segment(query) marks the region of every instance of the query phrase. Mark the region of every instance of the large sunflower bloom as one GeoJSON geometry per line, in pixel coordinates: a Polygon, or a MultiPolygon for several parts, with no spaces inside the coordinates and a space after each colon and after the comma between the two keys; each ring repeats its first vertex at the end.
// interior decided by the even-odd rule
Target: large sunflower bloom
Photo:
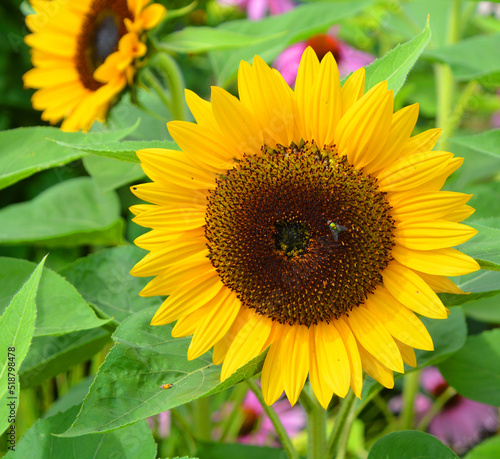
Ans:
{"type": "Polygon", "coordinates": [[[43,111],[42,118],[54,125],[63,119],[61,129],[67,131],[88,130],[95,119],[103,121],[110,106],[127,84],[131,84],[135,71],[135,61],[146,54],[145,31],[157,25],[165,13],[165,8],[158,4],[148,5],[151,0],[81,0],[77,1],[59,0],[30,0],[36,13],[26,17],[26,24],[33,33],[25,37],[25,41],[31,48],[32,62],[35,68],[24,74],[24,83],[26,87],[38,89],[32,97],[33,108],[43,111]]]}
{"type": "Polygon", "coordinates": [[[446,276],[462,275],[479,269],[474,260],[451,247],[470,239],[477,231],[458,222],[468,217],[474,210],[465,204],[470,195],[439,190],[449,176],[463,161],[444,151],[431,151],[440,133],[436,128],[410,138],[419,112],[416,104],[393,113],[393,93],[383,81],[364,94],[365,69],[357,70],[341,88],[337,64],[330,53],[320,62],[310,47],[302,57],[294,93],[276,70],[272,70],[257,56],[251,65],[242,61],[238,76],[239,100],[220,88],[213,87],[210,104],[188,91],[186,100],[198,124],[176,121],[168,123],[169,131],[183,151],[152,149],[137,152],[145,172],[154,182],[131,187],[137,196],[154,204],[133,206],[136,223],[153,229],[136,240],[137,245],[151,252],[131,270],[135,276],[157,276],[140,292],[143,296],[170,294],[151,321],[154,326],[178,320],[171,334],[176,338],[193,334],[187,357],[193,360],[214,346],[213,363],[222,364],[222,381],[269,346],[262,373],[262,390],[267,403],[272,404],[285,391],[291,403],[295,404],[308,375],[316,396],[326,408],[334,392],[343,398],[351,387],[359,398],[362,386],[362,369],[386,387],[393,387],[393,371],[404,372],[403,362],[416,366],[414,348],[433,350],[432,339],[415,313],[444,320],[448,312],[435,292],[461,292],[446,276]]]}

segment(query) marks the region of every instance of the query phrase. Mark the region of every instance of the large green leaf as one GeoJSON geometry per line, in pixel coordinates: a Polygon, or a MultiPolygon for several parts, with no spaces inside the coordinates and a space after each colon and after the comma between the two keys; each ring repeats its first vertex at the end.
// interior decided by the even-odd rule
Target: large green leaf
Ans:
{"type": "MultiPolygon", "coordinates": [[[[96,317],[95,313],[83,299],[73,286],[62,277],[49,269],[44,268],[38,291],[37,300],[37,315],[34,336],[53,335],[60,335],[76,331],[99,327],[107,322],[96,317]]],[[[22,284],[36,266],[34,263],[19,259],[0,257],[0,313],[4,309],[22,284]]]]}
{"type": "Polygon", "coordinates": [[[500,160],[500,129],[494,129],[478,134],[463,136],[451,137],[448,141],[452,144],[463,146],[475,152],[486,154],[494,157],[500,160]]]}
{"type": "Polygon", "coordinates": [[[230,387],[248,378],[261,371],[265,353],[255,358],[222,383],[220,381],[220,366],[212,364],[211,351],[195,360],[188,361],[186,356],[190,338],[171,338],[172,325],[156,327],[149,325],[156,308],[139,312],[125,320],[112,337],[116,342],[99,371],[76,421],[63,436],[77,436],[95,432],[104,432],[118,428],[189,402],[198,398],[214,394],[230,387]],[[162,389],[158,386],[169,383],[173,386],[169,389],[162,389]]]}
{"type": "Polygon", "coordinates": [[[113,317],[116,322],[121,322],[138,311],[155,306],[159,307],[161,303],[159,297],[141,298],[138,294],[147,283],[149,279],[130,276],[129,272],[135,264],[143,258],[146,252],[134,246],[124,246],[104,250],[80,259],[64,268],[60,273],[72,283],[86,300],[97,308],[104,316],[113,317]]]}
{"type": "Polygon", "coordinates": [[[65,181],[48,189],[31,201],[12,205],[0,210],[0,244],[30,244],[50,247],[59,246],[72,247],[87,244],[97,245],[104,244],[119,244],[122,240],[123,222],[119,214],[120,209],[117,196],[113,192],[102,193],[88,176],[65,181]]]}
{"type": "Polygon", "coordinates": [[[478,299],[463,306],[462,307],[467,316],[479,321],[494,324],[500,324],[500,297],[496,296],[500,293],[500,289],[497,295],[490,297],[478,299]]]}
{"type": "Polygon", "coordinates": [[[36,310],[35,299],[45,261],[45,257],[35,269],[19,291],[14,297],[0,318],[0,347],[2,351],[0,363],[0,433],[4,432],[8,425],[14,422],[15,417],[19,403],[19,383],[18,376],[19,368],[29,349],[35,328],[36,310]]]}
{"type": "Polygon", "coordinates": [[[66,371],[70,368],[83,362],[88,361],[91,357],[102,349],[106,344],[111,342],[110,337],[110,333],[100,328],[96,329],[86,330],[55,337],[51,336],[34,337],[29,352],[22,364],[19,372],[21,385],[24,388],[34,387],[39,385],[45,380],[66,371]]]}
{"type": "Polygon", "coordinates": [[[124,185],[141,181],[145,181],[146,176],[141,167],[138,163],[123,161],[111,158],[90,155],[83,158],[83,163],[87,172],[93,178],[99,189],[105,192],[114,190],[124,185]]]}
{"type": "Polygon", "coordinates": [[[500,271],[500,217],[490,217],[467,222],[467,224],[478,230],[478,234],[474,236],[471,240],[461,245],[460,249],[464,252],[473,257],[479,262],[483,269],[495,270],[500,271]]]}
{"type": "Polygon", "coordinates": [[[388,88],[393,90],[395,94],[399,91],[406,79],[408,74],[427,45],[431,37],[431,33],[428,21],[425,27],[415,38],[402,45],[399,45],[380,59],[378,59],[366,68],[366,74],[365,87],[367,90],[379,82],[386,80],[388,81],[388,88]]]}
{"type": "Polygon", "coordinates": [[[373,446],[368,455],[368,459],[459,459],[457,455],[434,436],[423,432],[415,431],[401,431],[388,434],[378,440],[373,446]]]}
{"type": "Polygon", "coordinates": [[[500,457],[500,436],[496,436],[486,440],[481,443],[477,446],[472,449],[465,457],[465,459],[489,459],[496,458],[500,457]]]}
{"type": "Polygon", "coordinates": [[[271,29],[269,34],[265,35],[259,36],[232,31],[221,28],[203,27],[186,27],[179,31],[169,34],[160,42],[161,48],[172,52],[187,53],[201,53],[213,50],[246,47],[253,45],[283,36],[283,33],[274,34],[271,29]]]}
{"type": "Polygon", "coordinates": [[[0,144],[2,148],[0,152],[0,189],[4,188],[39,171],[54,167],[62,166],[83,156],[86,153],[60,145],[49,139],[55,139],[66,142],[72,142],[90,145],[96,143],[110,142],[119,140],[133,131],[135,126],[119,130],[86,133],[62,132],[58,128],[48,127],[39,127],[21,128],[0,132],[0,144]]]}
{"type": "Polygon", "coordinates": [[[497,50],[500,49],[500,34],[494,34],[492,35],[481,35],[465,39],[451,45],[447,45],[432,49],[426,52],[426,56],[440,62],[446,63],[450,65],[456,79],[460,81],[464,81],[481,78],[491,85],[500,85],[500,55],[497,50]]]}
{"type": "Polygon", "coordinates": [[[140,163],[139,159],[136,154],[136,150],[151,148],[178,149],[177,145],[173,141],[157,140],[143,141],[133,141],[111,142],[103,144],[88,144],[75,142],[73,143],[58,141],[59,145],[64,146],[94,154],[100,156],[116,159],[123,161],[135,163],[140,163]]]}
{"type": "Polygon", "coordinates": [[[239,64],[241,60],[252,61],[254,55],[258,55],[270,64],[278,55],[283,50],[288,46],[298,41],[303,40],[317,33],[324,33],[330,26],[351,15],[373,2],[369,0],[354,1],[318,2],[299,6],[284,14],[268,17],[258,21],[239,20],[226,22],[218,27],[223,30],[258,37],[269,35],[269,33],[278,34],[276,37],[263,42],[237,49],[219,50],[210,52],[209,56],[217,79],[217,86],[227,86],[236,77],[239,64]]]}
{"type": "Polygon", "coordinates": [[[462,395],[468,398],[491,405],[500,406],[500,329],[495,329],[468,338],[463,348],[438,366],[447,382],[462,395]]]}
{"type": "Polygon", "coordinates": [[[146,421],[140,421],[126,428],[113,432],[97,435],[90,435],[74,438],[61,438],[54,435],[65,431],[71,424],[79,410],[78,405],[48,418],[38,420],[22,437],[16,447],[15,452],[10,451],[5,457],[9,459],[19,458],[42,459],[107,459],[111,458],[130,459],[154,459],[156,455],[156,447],[151,430],[146,421]]]}

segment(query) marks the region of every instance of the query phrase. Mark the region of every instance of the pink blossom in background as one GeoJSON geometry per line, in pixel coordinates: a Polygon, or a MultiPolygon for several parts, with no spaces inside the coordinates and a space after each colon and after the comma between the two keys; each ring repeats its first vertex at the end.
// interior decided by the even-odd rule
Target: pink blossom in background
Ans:
{"type": "MultiPolygon", "coordinates": [[[[429,433],[433,434],[444,443],[452,448],[459,454],[465,452],[490,433],[496,431],[499,425],[498,418],[498,412],[495,407],[474,401],[457,394],[448,401],[443,408],[431,421],[428,428],[429,433]]],[[[443,393],[448,385],[437,368],[429,367],[423,370],[421,376],[421,386],[429,393],[436,397],[443,393]]]]}
{"type": "Polygon", "coordinates": [[[290,0],[217,0],[222,4],[239,7],[247,12],[247,17],[252,20],[259,20],[266,16],[267,11],[272,15],[278,15],[286,12],[294,8],[294,3],[290,0]]]}
{"type": "Polygon", "coordinates": [[[331,51],[336,60],[341,77],[346,76],[362,67],[368,65],[374,61],[375,57],[370,54],[357,49],[340,40],[336,37],[338,28],[333,26],[327,34],[322,34],[311,37],[309,40],[296,43],[285,49],[275,60],[273,66],[281,73],[288,84],[293,87],[294,86],[301,57],[307,47],[311,46],[320,60],[329,52],[331,51]]]}
{"type": "Polygon", "coordinates": [[[170,428],[171,420],[170,411],[166,411],[158,414],[158,415],[147,418],[148,423],[150,428],[155,432],[159,438],[167,438],[170,433],[170,428]]]}
{"type": "MultiPolygon", "coordinates": [[[[414,427],[416,427],[422,419],[424,415],[428,412],[432,405],[432,400],[424,394],[418,393],[415,398],[414,403],[414,427]]],[[[391,398],[388,403],[388,407],[391,412],[398,414],[402,411],[403,403],[403,398],[400,394],[396,396],[391,398]]]]}
{"type": "MultiPolygon", "coordinates": [[[[249,391],[241,405],[245,418],[237,441],[241,443],[257,445],[279,446],[275,430],[270,420],[265,413],[263,408],[253,392],[249,391]]],[[[306,424],[306,415],[303,409],[299,404],[292,407],[287,399],[282,399],[275,403],[273,407],[280,419],[286,431],[290,437],[294,437],[303,430],[306,424]]]]}

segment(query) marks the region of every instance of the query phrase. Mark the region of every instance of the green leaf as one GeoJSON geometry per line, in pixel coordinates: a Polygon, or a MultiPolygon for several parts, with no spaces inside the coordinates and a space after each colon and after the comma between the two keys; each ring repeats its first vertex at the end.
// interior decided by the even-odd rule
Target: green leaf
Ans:
{"type": "Polygon", "coordinates": [[[236,458],[241,459],[282,459],[285,457],[282,449],[273,448],[264,446],[257,446],[238,444],[226,444],[211,442],[198,442],[198,453],[201,458],[206,459],[236,458]]]}
{"type": "Polygon", "coordinates": [[[18,376],[19,368],[29,349],[35,328],[36,310],[36,295],[46,257],[44,257],[12,300],[0,318],[0,347],[2,354],[0,362],[0,433],[4,432],[10,424],[14,422],[15,417],[19,403],[19,383],[18,376]]]}
{"type": "Polygon", "coordinates": [[[500,129],[494,129],[478,134],[449,138],[449,143],[465,147],[472,151],[488,155],[500,159],[500,129]]]}
{"type": "Polygon", "coordinates": [[[494,329],[468,338],[463,348],[438,366],[447,382],[465,397],[491,405],[500,406],[500,329],[494,329]]]}
{"type": "Polygon", "coordinates": [[[60,145],[94,154],[100,156],[116,159],[123,161],[135,163],[140,163],[139,159],[136,154],[137,149],[138,150],[150,148],[179,149],[174,141],[154,140],[150,141],[133,141],[111,142],[103,144],[94,144],[90,145],[76,142],[72,143],[57,141],[56,143],[60,145]]]}
{"type": "Polygon", "coordinates": [[[500,294],[500,272],[496,271],[491,271],[481,270],[470,274],[453,279],[457,286],[466,292],[471,292],[467,294],[439,294],[439,295],[446,307],[452,307],[477,301],[485,298],[489,298],[500,294]]]}
{"type": "Polygon", "coordinates": [[[460,81],[466,81],[474,79],[485,79],[487,84],[496,86],[500,84],[500,55],[497,50],[500,49],[500,34],[494,34],[492,35],[482,35],[464,39],[452,45],[447,45],[432,49],[426,52],[426,57],[450,65],[456,79],[460,81]]]}
{"type": "Polygon", "coordinates": [[[130,316],[144,309],[154,307],[159,308],[161,301],[159,297],[141,297],[137,294],[148,284],[149,278],[142,278],[131,276],[128,271],[145,256],[145,251],[134,246],[124,246],[104,250],[80,259],[64,268],[60,273],[70,281],[86,300],[93,305],[105,316],[114,318],[118,324],[130,316]]]}
{"type": "Polygon", "coordinates": [[[0,132],[0,143],[3,147],[0,153],[0,190],[16,182],[45,169],[62,166],[83,156],[84,152],[59,145],[48,139],[55,139],[65,142],[72,142],[82,144],[90,144],[117,141],[131,133],[137,126],[132,126],[127,128],[115,131],[103,131],[87,133],[75,132],[62,132],[59,128],[47,127],[39,127],[21,128],[0,132]]]}
{"type": "Polygon", "coordinates": [[[284,35],[284,33],[271,33],[267,35],[258,36],[225,30],[221,28],[201,27],[187,27],[179,31],[169,34],[161,40],[160,44],[161,48],[171,52],[188,53],[201,53],[213,50],[218,50],[245,47],[255,45],[268,40],[277,38],[284,35]]]}
{"type": "Polygon", "coordinates": [[[126,162],[115,159],[91,155],[83,158],[83,163],[87,172],[90,174],[101,191],[106,192],[114,190],[122,186],[127,184],[145,180],[146,176],[139,163],[126,162]]]}
{"type": "Polygon", "coordinates": [[[460,250],[475,258],[480,264],[483,269],[500,271],[500,217],[490,217],[467,222],[468,225],[478,230],[478,234],[468,241],[460,246],[460,250]]]}
{"type": "Polygon", "coordinates": [[[64,412],[58,413],[54,416],[38,420],[21,438],[15,449],[15,454],[11,451],[6,455],[6,459],[19,458],[42,459],[107,459],[111,458],[130,459],[154,459],[156,455],[156,447],[151,430],[145,420],[136,423],[126,428],[114,432],[98,435],[90,435],[74,438],[61,438],[54,435],[65,431],[71,424],[79,410],[79,406],[77,405],[64,412]]]}
{"type": "Polygon", "coordinates": [[[378,440],[373,446],[368,455],[368,459],[459,459],[455,453],[434,436],[423,432],[415,431],[401,431],[388,434],[378,440]]]}
{"type": "Polygon", "coordinates": [[[41,384],[44,380],[57,375],[66,371],[70,368],[86,361],[98,352],[107,344],[111,342],[110,337],[110,333],[100,328],[86,331],[82,331],[68,334],[56,337],[49,336],[37,337],[33,338],[32,344],[28,354],[22,364],[19,372],[21,384],[23,388],[35,387],[41,384]]]}
{"type": "Polygon", "coordinates": [[[381,81],[388,80],[388,88],[393,90],[396,95],[404,83],[408,74],[427,45],[431,36],[431,32],[428,21],[425,28],[416,36],[411,40],[393,49],[380,59],[374,60],[376,61],[366,67],[366,72],[365,89],[369,89],[381,81]]]}
{"type": "MultiPolygon", "coordinates": [[[[499,302],[499,298],[495,294],[495,296],[484,298],[479,299],[476,301],[467,304],[462,307],[467,316],[479,321],[494,324],[500,323],[500,309],[498,306],[499,302]]],[[[500,290],[499,290],[497,294],[500,294],[500,290]]]]}
{"type": "Polygon", "coordinates": [[[209,56],[217,79],[217,86],[226,86],[236,77],[240,61],[244,60],[251,62],[254,56],[258,55],[270,64],[285,48],[296,42],[306,39],[315,34],[326,32],[330,26],[352,15],[374,1],[368,0],[362,1],[348,1],[320,2],[301,5],[284,14],[268,17],[258,21],[239,20],[226,22],[220,25],[217,29],[258,37],[268,35],[270,31],[276,34],[275,38],[269,39],[263,42],[237,49],[219,50],[210,52],[209,56]]]}
{"type": "Polygon", "coordinates": [[[489,459],[496,458],[500,457],[500,436],[497,435],[484,441],[474,448],[466,455],[464,459],[489,459]]]}
{"type": "Polygon", "coordinates": [[[123,221],[119,215],[120,208],[117,196],[113,192],[101,193],[93,181],[85,176],[60,183],[43,192],[32,201],[11,205],[0,210],[0,220],[2,224],[0,228],[0,244],[29,244],[50,247],[60,246],[71,247],[88,244],[97,245],[118,244],[122,241],[123,221]]]}
{"type": "Polygon", "coordinates": [[[88,395],[74,424],[63,436],[77,436],[95,432],[103,432],[119,428],[202,397],[214,394],[233,386],[261,371],[265,356],[265,352],[238,370],[224,382],[220,383],[220,366],[212,364],[211,351],[195,360],[187,361],[187,354],[190,338],[171,338],[172,325],[154,327],[149,324],[156,308],[137,312],[122,323],[113,336],[116,343],[101,366],[88,395]],[[169,389],[162,389],[158,386],[169,383],[173,386],[169,389]]]}
{"type": "MultiPolygon", "coordinates": [[[[59,275],[45,267],[39,286],[37,297],[37,316],[34,336],[53,335],[60,335],[80,330],[84,330],[99,327],[107,322],[96,317],[94,312],[71,284],[59,275]]],[[[0,312],[4,310],[12,297],[36,266],[36,264],[20,259],[0,257],[0,312]]]]}

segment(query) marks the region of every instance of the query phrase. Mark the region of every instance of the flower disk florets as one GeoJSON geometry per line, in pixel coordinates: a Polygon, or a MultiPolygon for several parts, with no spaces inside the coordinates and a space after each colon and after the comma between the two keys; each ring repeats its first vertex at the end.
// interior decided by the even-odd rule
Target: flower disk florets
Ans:
{"type": "Polygon", "coordinates": [[[263,148],[260,155],[246,156],[216,181],[217,185],[208,198],[205,232],[210,260],[225,285],[236,293],[242,304],[282,324],[311,326],[320,322],[328,322],[345,314],[358,305],[382,282],[381,272],[391,260],[394,222],[384,193],[378,191],[375,179],[350,165],[345,158],[337,155],[333,147],[321,151],[312,143],[287,147],[263,148]],[[347,229],[338,234],[333,233],[329,221],[347,229]]]}

